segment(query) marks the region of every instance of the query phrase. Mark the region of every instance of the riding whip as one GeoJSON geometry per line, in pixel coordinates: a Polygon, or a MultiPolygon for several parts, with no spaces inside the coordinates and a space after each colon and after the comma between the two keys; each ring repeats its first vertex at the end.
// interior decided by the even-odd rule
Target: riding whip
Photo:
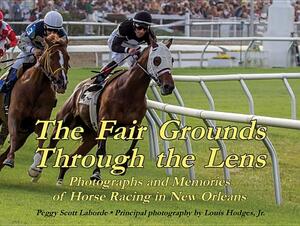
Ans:
{"type": "Polygon", "coordinates": [[[22,57],[9,59],[8,60],[4,60],[0,61],[0,63],[5,63],[13,61],[20,59],[26,58],[27,57],[35,55],[33,54],[29,54],[27,55],[22,57]]]}
{"type": "Polygon", "coordinates": [[[0,68],[0,72],[4,69],[5,70],[13,65],[13,63],[12,63],[8,65],[3,68],[0,68]]]}
{"type": "MultiPolygon", "coordinates": [[[[128,55],[118,62],[116,64],[118,65],[124,61],[128,58],[134,55],[130,54],[128,54],[128,55]]],[[[113,66],[114,68],[114,65],[108,68],[104,71],[103,72],[104,72],[111,69],[113,66]]],[[[91,80],[97,77],[99,75],[94,75],[96,76],[91,77],[91,80]]],[[[101,73],[101,72],[95,71],[91,71],[97,73],[101,73]]],[[[138,47],[137,50],[140,50],[141,48],[142,47],[138,47]]]]}

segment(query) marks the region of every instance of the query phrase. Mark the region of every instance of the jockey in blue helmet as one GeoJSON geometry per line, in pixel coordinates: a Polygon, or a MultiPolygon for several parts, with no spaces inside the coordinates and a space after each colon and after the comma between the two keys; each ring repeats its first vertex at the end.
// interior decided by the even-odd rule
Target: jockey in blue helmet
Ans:
{"type": "Polygon", "coordinates": [[[63,19],[60,13],[56,11],[50,11],[45,15],[44,20],[39,20],[32,23],[28,25],[24,33],[21,34],[20,38],[20,42],[18,46],[22,52],[18,55],[17,59],[12,66],[6,79],[5,82],[0,80],[0,92],[6,93],[4,103],[4,107],[7,114],[8,108],[10,98],[10,94],[12,89],[18,78],[17,75],[17,71],[25,64],[33,64],[36,58],[41,55],[44,48],[44,38],[53,32],[57,33],[61,37],[67,38],[67,34],[63,28],[63,19]]]}

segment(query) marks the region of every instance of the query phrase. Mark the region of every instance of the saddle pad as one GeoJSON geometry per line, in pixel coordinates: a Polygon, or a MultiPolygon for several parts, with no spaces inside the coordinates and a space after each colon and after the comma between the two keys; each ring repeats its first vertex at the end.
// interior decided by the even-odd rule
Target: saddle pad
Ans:
{"type": "Polygon", "coordinates": [[[110,75],[105,81],[104,87],[106,86],[116,78],[125,73],[126,71],[127,73],[127,69],[122,69],[118,70],[114,72],[112,72],[114,73],[110,75]]]}
{"type": "Polygon", "coordinates": [[[88,88],[85,88],[80,96],[79,104],[89,105],[89,111],[90,121],[93,128],[97,133],[98,129],[98,111],[97,109],[98,99],[101,94],[106,86],[111,83],[114,79],[118,77],[127,71],[128,70],[119,70],[114,73],[104,81],[101,89],[97,91],[94,92],[84,91],[88,88]]]}

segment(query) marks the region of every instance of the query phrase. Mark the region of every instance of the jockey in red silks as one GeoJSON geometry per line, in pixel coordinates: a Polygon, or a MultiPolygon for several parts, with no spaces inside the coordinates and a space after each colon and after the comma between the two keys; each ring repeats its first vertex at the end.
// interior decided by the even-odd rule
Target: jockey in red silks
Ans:
{"type": "Polygon", "coordinates": [[[9,24],[4,21],[3,20],[4,17],[2,12],[0,10],[0,58],[3,57],[6,51],[7,50],[11,47],[15,47],[18,43],[15,32],[14,31],[10,26],[9,24]]]}

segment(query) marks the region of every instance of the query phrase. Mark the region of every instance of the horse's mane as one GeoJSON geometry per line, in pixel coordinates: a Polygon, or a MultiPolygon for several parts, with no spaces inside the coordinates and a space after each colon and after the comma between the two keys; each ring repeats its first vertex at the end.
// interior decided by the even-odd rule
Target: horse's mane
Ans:
{"type": "Polygon", "coordinates": [[[47,40],[53,44],[65,45],[67,44],[65,39],[59,37],[58,34],[54,33],[52,33],[46,37],[47,40]]]}
{"type": "Polygon", "coordinates": [[[151,46],[147,46],[147,47],[143,49],[138,58],[138,62],[141,58],[142,60],[142,57],[145,57],[145,52],[146,54],[147,50],[148,52],[151,46]]]}
{"type": "MultiPolygon", "coordinates": [[[[151,46],[151,44],[149,45],[145,48],[144,48],[139,57],[139,60],[143,55],[144,57],[144,54],[147,50],[148,52],[151,46]]],[[[154,44],[155,46],[153,47],[158,47],[158,43],[157,45],[156,40],[154,44]]]]}
{"type": "MultiPolygon", "coordinates": [[[[47,48],[52,46],[54,45],[58,45],[64,47],[68,46],[67,45],[67,41],[63,38],[60,38],[57,33],[52,33],[45,38],[47,48]]],[[[23,70],[19,70],[18,75],[18,77],[23,79],[27,79],[31,77],[30,73],[24,73],[24,71],[23,70]]],[[[33,68],[32,66],[31,68],[33,68]]]]}

